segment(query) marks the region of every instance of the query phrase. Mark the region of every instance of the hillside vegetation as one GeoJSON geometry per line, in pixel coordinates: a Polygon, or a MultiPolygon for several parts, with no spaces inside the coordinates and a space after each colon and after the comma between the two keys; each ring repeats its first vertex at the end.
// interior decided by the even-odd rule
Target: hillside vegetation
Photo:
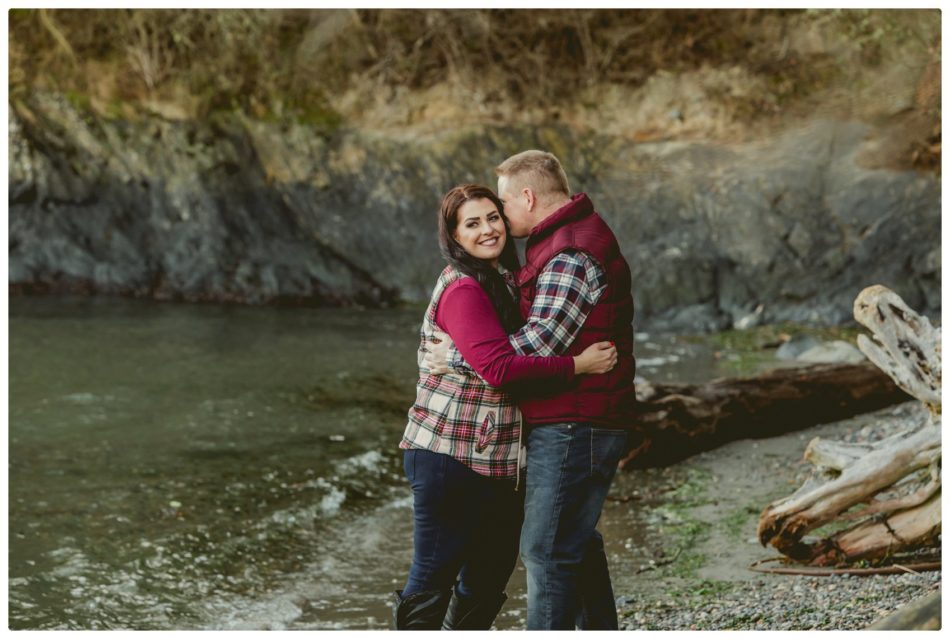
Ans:
{"type": "Polygon", "coordinates": [[[540,124],[558,122],[631,135],[635,139],[740,137],[756,125],[819,112],[866,119],[914,110],[919,121],[910,136],[919,146],[903,150],[914,164],[931,162],[939,138],[940,16],[937,10],[511,10],[99,10],[29,9],[10,12],[10,86],[12,99],[36,89],[54,89],[103,116],[131,118],[148,111],[171,119],[200,118],[219,110],[238,111],[258,119],[294,120],[330,132],[341,126],[373,127],[452,126],[475,121],[540,124]]]}

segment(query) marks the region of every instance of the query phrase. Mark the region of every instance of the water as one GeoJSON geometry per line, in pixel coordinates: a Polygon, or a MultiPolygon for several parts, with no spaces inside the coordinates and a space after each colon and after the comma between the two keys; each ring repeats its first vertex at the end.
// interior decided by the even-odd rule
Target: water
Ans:
{"type": "MultiPolygon", "coordinates": [[[[419,309],[379,310],[306,309],[164,304],[145,301],[85,298],[15,298],[10,300],[9,419],[9,624],[13,629],[272,629],[387,628],[390,591],[401,586],[411,559],[411,502],[397,445],[413,395],[419,309]]],[[[672,336],[639,335],[640,372],[653,380],[701,381],[722,372],[711,348],[672,336]]],[[[641,535],[635,509],[628,503],[609,502],[602,522],[619,592],[634,575],[631,567],[644,563],[629,542],[641,535]]],[[[523,628],[524,574],[520,564],[508,589],[513,599],[497,622],[500,628],[523,628]]],[[[651,476],[627,473],[617,480],[613,493],[627,494],[651,476]]]]}

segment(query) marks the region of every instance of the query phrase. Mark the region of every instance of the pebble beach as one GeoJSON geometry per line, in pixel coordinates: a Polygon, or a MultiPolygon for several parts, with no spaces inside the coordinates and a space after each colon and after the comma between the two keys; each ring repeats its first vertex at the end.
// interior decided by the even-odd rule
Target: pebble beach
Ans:
{"type": "Polygon", "coordinates": [[[940,588],[941,576],[940,570],[916,574],[863,576],[859,577],[837,575],[828,577],[784,576],[780,581],[757,579],[737,583],[729,590],[712,599],[686,596],[675,601],[643,600],[621,605],[623,630],[860,630],[911,602],[940,588]]]}
{"type": "Polygon", "coordinates": [[[810,576],[763,573],[750,569],[752,563],[764,561],[766,566],[778,566],[779,552],[761,546],[755,536],[758,514],[772,500],[792,494],[811,473],[811,466],[800,457],[813,436],[853,442],[873,442],[905,428],[919,415],[920,403],[910,402],[868,414],[768,439],[737,441],[693,457],[669,469],[653,469],[620,474],[615,483],[612,507],[639,509],[638,517],[655,523],[654,534],[630,549],[629,554],[610,557],[621,630],[861,630],[907,604],[940,590],[942,570],[909,571],[899,574],[810,576]],[[670,491],[654,500],[624,503],[637,487],[637,473],[661,474],[669,483],[670,491]]]}

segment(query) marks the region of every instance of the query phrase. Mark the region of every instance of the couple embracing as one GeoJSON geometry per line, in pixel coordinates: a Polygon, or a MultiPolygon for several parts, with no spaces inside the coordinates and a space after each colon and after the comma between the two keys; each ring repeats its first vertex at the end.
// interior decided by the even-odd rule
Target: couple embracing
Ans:
{"type": "Polygon", "coordinates": [[[405,586],[394,594],[394,618],[396,629],[488,629],[506,600],[505,587],[520,553],[527,572],[527,629],[616,629],[618,625],[603,540],[595,528],[618,463],[624,453],[634,405],[633,306],[629,268],[612,233],[584,193],[571,196],[566,175],[555,155],[540,151],[524,151],[497,166],[498,194],[478,185],[456,186],[444,196],[438,221],[441,253],[448,263],[438,279],[423,320],[418,360],[420,373],[416,397],[400,447],[414,502],[414,557],[405,586]],[[527,237],[525,264],[520,267],[512,237],[527,237]]]}

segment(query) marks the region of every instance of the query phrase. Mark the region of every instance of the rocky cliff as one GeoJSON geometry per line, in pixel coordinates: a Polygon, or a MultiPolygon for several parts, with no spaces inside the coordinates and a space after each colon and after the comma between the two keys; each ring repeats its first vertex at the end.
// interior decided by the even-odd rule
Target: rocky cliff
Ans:
{"type": "Polygon", "coordinates": [[[300,124],[269,123],[232,114],[196,121],[153,117],[124,120],[94,116],[54,93],[38,93],[10,105],[9,276],[11,291],[80,291],[167,299],[381,305],[426,299],[440,267],[434,221],[441,193],[465,180],[494,185],[492,168],[507,155],[528,148],[546,148],[561,157],[575,191],[586,191],[618,236],[633,273],[640,325],[680,330],[710,329],[780,320],[828,323],[848,321],[854,296],[866,285],[882,284],[898,292],[910,306],[933,318],[940,313],[940,180],[934,173],[884,168],[879,159],[887,129],[855,120],[808,118],[773,135],[739,143],[640,141],[618,133],[586,133],[573,126],[492,126],[480,123],[428,132],[341,130],[324,134],[300,124]]]}

